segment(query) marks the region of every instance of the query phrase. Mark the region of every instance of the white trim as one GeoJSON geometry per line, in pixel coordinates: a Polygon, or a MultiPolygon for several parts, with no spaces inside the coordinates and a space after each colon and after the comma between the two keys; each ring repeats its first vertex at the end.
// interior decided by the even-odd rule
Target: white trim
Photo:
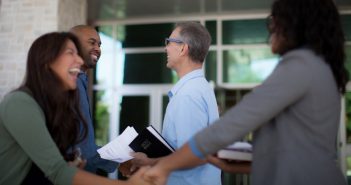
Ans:
{"type": "Polygon", "coordinates": [[[259,10],[255,11],[235,11],[219,13],[194,14],[173,15],[167,16],[153,16],[138,18],[132,18],[104,21],[106,20],[99,20],[94,23],[94,26],[115,25],[113,24],[120,25],[131,25],[146,24],[169,23],[173,23],[181,21],[199,21],[204,20],[208,21],[213,20],[234,20],[249,19],[253,19],[264,18],[268,16],[269,12],[270,11],[266,11],[259,10]]]}
{"type": "Polygon", "coordinates": [[[123,48],[123,50],[126,54],[143,53],[165,53],[165,48],[163,47],[137,47],[133,48],[123,48]]]}
{"type": "MultiPolygon", "coordinates": [[[[217,44],[215,45],[211,45],[209,50],[212,51],[217,50],[222,51],[236,49],[246,49],[265,48],[269,48],[269,46],[267,43],[257,44],[239,44],[235,45],[233,44],[227,45],[219,44],[217,38],[217,44]]],[[[135,47],[133,48],[124,48],[122,49],[124,53],[128,54],[147,53],[165,53],[165,48],[163,47],[135,47]]],[[[222,30],[221,28],[220,31],[222,30]]]]}
{"type": "Polygon", "coordinates": [[[217,25],[216,30],[217,30],[216,34],[217,40],[217,46],[216,46],[211,47],[217,49],[217,84],[220,85],[223,83],[223,59],[222,42],[222,21],[219,19],[217,19],[217,25]]]}

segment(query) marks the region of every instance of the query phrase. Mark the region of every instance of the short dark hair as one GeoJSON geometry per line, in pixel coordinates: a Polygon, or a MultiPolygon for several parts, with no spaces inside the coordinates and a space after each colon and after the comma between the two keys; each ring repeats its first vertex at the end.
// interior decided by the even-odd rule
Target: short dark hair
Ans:
{"type": "Polygon", "coordinates": [[[273,27],[270,27],[272,32],[284,38],[285,43],[283,48],[279,54],[283,54],[288,51],[301,47],[307,47],[313,50],[315,53],[324,57],[326,62],[330,65],[337,84],[338,88],[341,93],[345,93],[346,88],[346,84],[348,80],[348,74],[344,66],[345,58],[344,44],[345,40],[340,20],[340,16],[336,6],[333,0],[276,0],[273,4],[271,10],[271,15],[273,18],[273,27]]]}
{"type": "Polygon", "coordinates": [[[180,36],[183,41],[189,46],[189,56],[193,61],[203,63],[208,52],[211,42],[211,37],[208,31],[204,26],[197,22],[181,22],[176,24],[176,28],[180,28],[180,36]]]}
{"type": "Polygon", "coordinates": [[[19,88],[28,88],[31,94],[44,112],[46,121],[46,125],[53,139],[60,150],[61,154],[65,156],[68,149],[74,147],[74,145],[86,137],[87,126],[80,111],[79,104],[79,96],[77,90],[73,90],[65,91],[63,87],[63,83],[53,70],[49,67],[60,55],[69,40],[73,42],[77,48],[78,52],[81,56],[80,46],[77,38],[72,33],[62,32],[51,32],[43,35],[36,39],[31,46],[28,53],[27,62],[26,73],[23,85],[19,88]],[[83,123],[83,137],[79,138],[80,124],[81,120],[83,123]]]}

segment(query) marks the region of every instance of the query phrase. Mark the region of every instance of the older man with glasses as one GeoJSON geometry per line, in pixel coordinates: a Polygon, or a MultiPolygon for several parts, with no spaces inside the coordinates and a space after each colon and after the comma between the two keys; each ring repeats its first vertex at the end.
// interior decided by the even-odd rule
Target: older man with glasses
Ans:
{"type": "MultiPolygon", "coordinates": [[[[179,148],[191,138],[195,133],[208,126],[219,117],[217,103],[213,89],[205,78],[202,67],[211,43],[211,39],[210,35],[204,26],[196,22],[184,22],[177,24],[170,37],[165,39],[165,50],[167,54],[167,67],[173,70],[177,73],[179,80],[169,92],[168,94],[170,101],[167,107],[163,124],[162,136],[171,144],[173,148],[179,148]]],[[[208,164],[203,161],[203,165],[193,169],[178,171],[172,173],[167,183],[169,185],[221,185],[220,169],[208,164]]],[[[143,153],[134,153],[135,158],[131,160],[133,170],[138,167],[145,165],[150,165],[155,163],[159,159],[149,158],[143,153]]]]}

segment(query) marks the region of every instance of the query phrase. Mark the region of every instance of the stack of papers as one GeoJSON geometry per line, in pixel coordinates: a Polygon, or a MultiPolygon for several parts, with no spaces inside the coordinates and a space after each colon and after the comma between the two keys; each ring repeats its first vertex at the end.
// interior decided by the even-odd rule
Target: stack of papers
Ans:
{"type": "Polygon", "coordinates": [[[217,157],[224,159],[234,160],[245,161],[251,161],[252,159],[252,146],[250,143],[244,142],[236,142],[223,149],[219,150],[217,153],[217,157]]]}
{"type": "Polygon", "coordinates": [[[96,151],[100,154],[101,158],[117,162],[122,163],[129,160],[133,158],[130,154],[131,152],[135,152],[129,147],[129,144],[139,135],[133,127],[128,126],[120,135],[104,146],[96,151]]]}

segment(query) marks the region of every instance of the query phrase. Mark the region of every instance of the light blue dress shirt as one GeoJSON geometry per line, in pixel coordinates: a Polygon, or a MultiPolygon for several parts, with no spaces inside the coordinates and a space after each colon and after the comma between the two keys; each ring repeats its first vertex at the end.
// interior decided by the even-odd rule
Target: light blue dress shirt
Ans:
{"type": "Polygon", "coordinates": [[[97,152],[98,147],[95,143],[94,131],[91,111],[90,110],[89,98],[87,93],[88,77],[85,73],[80,73],[77,80],[77,87],[79,92],[80,100],[80,106],[82,114],[85,119],[87,123],[88,128],[87,137],[80,143],[76,146],[79,147],[81,151],[83,159],[87,159],[87,163],[85,167],[85,170],[93,173],[97,173],[96,172],[98,168],[110,173],[111,172],[115,171],[118,164],[112,161],[102,159],[97,152]]]}
{"type": "MultiPolygon", "coordinates": [[[[210,85],[205,78],[202,70],[198,69],[191,72],[182,77],[175,85],[168,94],[170,101],[167,107],[163,124],[162,134],[169,143],[176,149],[180,148],[184,144],[196,133],[213,122],[219,117],[217,104],[213,88],[210,85]]],[[[172,172],[168,180],[168,185],[220,185],[221,183],[220,170],[212,165],[207,164],[188,170],[184,170],[172,172]]]]}

